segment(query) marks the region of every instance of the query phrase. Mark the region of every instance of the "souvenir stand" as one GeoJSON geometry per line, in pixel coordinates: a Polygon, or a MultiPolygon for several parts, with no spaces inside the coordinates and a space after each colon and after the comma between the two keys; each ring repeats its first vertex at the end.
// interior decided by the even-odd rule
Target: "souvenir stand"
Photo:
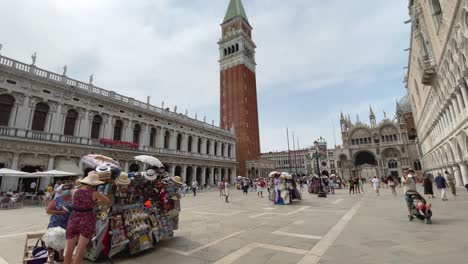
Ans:
{"type": "Polygon", "coordinates": [[[111,205],[99,204],[96,209],[96,213],[98,220],[96,224],[96,234],[86,255],[87,260],[95,261],[101,257],[111,258],[117,254],[123,252],[134,254],[153,248],[154,244],[166,239],[173,237],[174,231],[178,229],[180,206],[180,195],[177,190],[182,184],[179,177],[169,177],[165,169],[156,167],[162,165],[158,160],[157,166],[149,164],[153,168],[143,173],[128,174],[120,171],[118,164],[101,164],[95,168],[104,184],[97,189],[111,200],[111,205]]]}
{"type": "Polygon", "coordinates": [[[299,191],[297,190],[297,186],[291,174],[285,172],[281,173],[274,171],[269,174],[270,188],[271,190],[269,199],[272,203],[280,205],[289,204],[294,200],[301,200],[301,196],[299,191]]]}

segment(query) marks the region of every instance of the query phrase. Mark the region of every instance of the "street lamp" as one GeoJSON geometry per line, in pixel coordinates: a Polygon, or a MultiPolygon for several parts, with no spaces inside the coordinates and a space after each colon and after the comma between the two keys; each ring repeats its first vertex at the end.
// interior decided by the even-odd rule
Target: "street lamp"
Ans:
{"type": "Polygon", "coordinates": [[[314,141],[315,154],[314,154],[316,161],[317,170],[317,174],[319,178],[319,188],[318,197],[327,197],[326,193],[324,190],[322,182],[322,178],[320,170],[319,157],[319,143],[316,141],[314,141]]]}

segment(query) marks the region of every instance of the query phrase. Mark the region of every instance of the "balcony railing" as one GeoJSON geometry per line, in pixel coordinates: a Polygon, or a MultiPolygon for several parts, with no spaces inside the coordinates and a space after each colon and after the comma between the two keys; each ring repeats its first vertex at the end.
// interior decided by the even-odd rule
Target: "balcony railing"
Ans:
{"type": "Polygon", "coordinates": [[[171,119],[177,120],[181,122],[206,129],[213,130],[227,136],[234,136],[234,132],[213,125],[200,120],[194,119],[182,114],[170,111],[147,103],[139,101],[133,98],[118,94],[114,92],[103,89],[87,83],[72,79],[64,75],[60,76],[55,73],[16,60],[0,55],[0,68],[7,68],[22,72],[26,72],[36,77],[44,79],[57,84],[62,85],[74,92],[78,91],[90,94],[94,97],[99,97],[104,100],[109,101],[132,108],[134,108],[171,119]]]}
{"type": "Polygon", "coordinates": [[[17,139],[28,139],[37,141],[54,142],[60,143],[82,145],[87,146],[123,150],[121,149],[126,149],[134,151],[146,152],[149,154],[156,154],[180,156],[190,158],[216,160],[233,162],[236,159],[232,157],[221,156],[171,149],[160,148],[147,146],[130,142],[119,141],[106,139],[94,139],[79,137],[62,135],[39,131],[35,131],[15,128],[5,127],[0,126],[0,137],[9,137],[17,139]]]}

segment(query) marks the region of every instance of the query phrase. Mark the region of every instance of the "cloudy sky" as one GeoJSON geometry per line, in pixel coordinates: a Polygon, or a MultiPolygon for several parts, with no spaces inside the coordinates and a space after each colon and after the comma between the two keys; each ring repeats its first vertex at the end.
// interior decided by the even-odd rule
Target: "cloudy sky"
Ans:
{"type": "MultiPolygon", "coordinates": [[[[385,111],[393,116],[396,100],[406,93],[402,82],[408,54],[403,51],[409,44],[409,26],[403,23],[408,17],[407,0],[287,0],[242,0],[250,22],[254,28],[253,37],[257,45],[257,79],[260,129],[262,152],[286,149],[286,127],[295,132],[301,147],[309,146],[319,136],[325,137],[332,146],[336,140],[340,145],[339,116],[340,110],[350,115],[354,121],[359,113],[361,121],[368,121],[369,105],[373,107],[379,120],[385,111]]],[[[145,101],[146,96],[151,96],[153,104],[160,106],[163,101],[172,108],[176,105],[181,113],[188,109],[191,117],[198,113],[199,119],[206,114],[207,120],[219,121],[219,71],[217,42],[220,37],[220,26],[229,0],[78,0],[0,0],[1,12],[0,41],[3,45],[2,55],[30,63],[33,51],[38,53],[37,66],[61,73],[62,65],[68,65],[68,76],[85,81],[94,73],[94,85],[145,101]]]]}

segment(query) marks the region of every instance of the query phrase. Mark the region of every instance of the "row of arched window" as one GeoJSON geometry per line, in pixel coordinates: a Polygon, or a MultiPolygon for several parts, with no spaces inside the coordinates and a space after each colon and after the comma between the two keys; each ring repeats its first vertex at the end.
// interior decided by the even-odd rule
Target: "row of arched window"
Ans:
{"type": "Polygon", "coordinates": [[[239,51],[239,44],[237,43],[235,44],[234,44],[224,49],[224,56],[228,56],[235,53],[239,51]]]}
{"type": "Polygon", "coordinates": [[[370,144],[372,143],[372,139],[369,137],[367,138],[363,138],[351,139],[351,145],[355,145],[370,144]]]}
{"type": "MultiPolygon", "coordinates": [[[[33,114],[31,130],[36,131],[47,131],[47,119],[50,109],[48,103],[40,102],[36,104],[33,114]]],[[[0,126],[9,126],[10,117],[15,101],[13,96],[6,94],[2,94],[0,97],[0,126]]],[[[76,132],[77,123],[79,115],[77,111],[73,109],[67,111],[64,122],[63,134],[69,136],[74,136],[76,132]]],[[[216,140],[214,143],[213,153],[210,153],[211,145],[212,144],[211,140],[207,140],[204,153],[215,155],[221,151],[221,155],[222,157],[227,149],[227,156],[231,158],[231,145],[223,143],[219,144],[216,140]]],[[[103,123],[103,118],[99,115],[94,115],[91,124],[90,139],[97,139],[101,138],[101,131],[103,123]]],[[[124,124],[122,120],[117,120],[114,125],[113,130],[113,140],[120,141],[124,141],[124,124]]],[[[187,151],[189,152],[202,153],[203,144],[201,138],[198,139],[195,149],[192,148],[194,138],[189,135],[187,145],[187,151]]],[[[133,127],[133,134],[132,141],[135,143],[140,144],[142,129],[141,124],[135,124],[133,127]]],[[[149,146],[154,147],[156,146],[156,139],[157,131],[154,127],[150,129],[149,138],[149,146]]],[[[170,149],[171,135],[170,131],[165,131],[163,144],[163,148],[170,149]]],[[[182,150],[183,141],[183,137],[181,133],[178,133],[176,137],[176,150],[182,150]]]]}

